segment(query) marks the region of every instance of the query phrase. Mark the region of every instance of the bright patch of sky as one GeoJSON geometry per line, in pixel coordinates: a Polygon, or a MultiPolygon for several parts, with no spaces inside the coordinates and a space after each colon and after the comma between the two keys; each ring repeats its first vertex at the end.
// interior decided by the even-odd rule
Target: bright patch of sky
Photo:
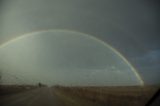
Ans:
{"type": "Polygon", "coordinates": [[[66,31],[58,31],[49,31],[37,33],[33,33],[29,36],[25,36],[21,39],[16,40],[12,41],[0,49],[0,64],[2,72],[2,76],[4,74],[3,83],[13,83],[13,79],[13,75],[17,77],[18,78],[14,78],[19,83],[35,83],[42,82],[46,84],[52,85],[56,84],[71,85],[138,85],[142,84],[133,71],[130,65],[123,60],[119,55],[112,50],[105,44],[98,40],[91,37],[91,36],[76,32],[66,31]],[[4,75],[8,73],[12,75],[4,75]]]}

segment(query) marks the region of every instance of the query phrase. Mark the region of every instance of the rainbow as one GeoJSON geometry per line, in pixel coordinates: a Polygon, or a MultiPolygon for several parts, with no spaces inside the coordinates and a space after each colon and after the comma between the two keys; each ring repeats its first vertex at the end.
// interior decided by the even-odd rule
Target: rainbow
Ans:
{"type": "Polygon", "coordinates": [[[126,62],[126,63],[131,69],[140,82],[140,83],[143,87],[144,83],[144,82],[140,76],[138,72],[126,58],[119,52],[107,43],[95,37],[88,34],[87,34],[80,32],[71,30],[61,29],[53,29],[55,30],[51,29],[47,29],[49,30],[43,30],[35,31],[25,34],[22,35],[6,42],[7,43],[2,43],[4,44],[0,45],[0,49],[8,45],[14,43],[12,42],[16,42],[16,41],[33,35],[38,35],[39,33],[50,32],[56,31],[57,32],[68,32],[77,34],[78,33],[85,36],[97,41],[98,42],[107,47],[115,53],[125,62],[126,62]]]}

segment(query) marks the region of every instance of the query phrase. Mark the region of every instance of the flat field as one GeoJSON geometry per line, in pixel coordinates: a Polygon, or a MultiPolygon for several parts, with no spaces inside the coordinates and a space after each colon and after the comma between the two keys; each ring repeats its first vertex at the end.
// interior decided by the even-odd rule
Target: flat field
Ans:
{"type": "Polygon", "coordinates": [[[1,85],[0,88],[0,105],[5,106],[12,105],[17,106],[21,106],[23,103],[23,106],[54,106],[52,105],[59,106],[145,106],[146,104],[158,90],[160,88],[157,86],[107,86],[100,87],[92,86],[64,86],[60,86],[48,87],[46,86],[42,87],[30,85],[1,85]]]}
{"type": "Polygon", "coordinates": [[[96,106],[145,106],[145,105],[148,101],[155,93],[158,89],[160,87],[146,86],[124,86],[106,87],[70,87],[56,86],[54,87],[53,87],[59,97],[60,97],[67,102],[69,102],[73,105],[71,106],[85,106],[89,105],[96,106]]]}
{"type": "Polygon", "coordinates": [[[0,85],[0,96],[10,95],[19,93],[27,91],[33,89],[37,88],[37,86],[29,85],[0,85]]]}

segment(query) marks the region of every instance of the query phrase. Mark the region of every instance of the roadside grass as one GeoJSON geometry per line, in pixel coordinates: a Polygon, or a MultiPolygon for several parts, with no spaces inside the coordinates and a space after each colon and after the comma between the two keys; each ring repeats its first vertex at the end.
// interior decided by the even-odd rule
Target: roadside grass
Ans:
{"type": "Polygon", "coordinates": [[[37,86],[29,85],[0,85],[0,96],[3,96],[10,95],[18,93],[27,91],[33,89],[37,88],[37,86]]]}
{"type": "Polygon", "coordinates": [[[158,87],[148,86],[137,86],[115,87],[71,87],[55,86],[54,89],[56,94],[63,99],[68,106],[145,106],[145,105],[147,102],[153,95],[158,89],[158,87]],[[91,105],[88,105],[89,104],[91,105]]]}
{"type": "Polygon", "coordinates": [[[63,91],[59,89],[55,88],[53,88],[54,94],[55,94],[62,100],[65,105],[66,106],[104,106],[97,103],[91,101],[85,100],[87,99],[82,99],[75,95],[70,94],[63,91]]]}

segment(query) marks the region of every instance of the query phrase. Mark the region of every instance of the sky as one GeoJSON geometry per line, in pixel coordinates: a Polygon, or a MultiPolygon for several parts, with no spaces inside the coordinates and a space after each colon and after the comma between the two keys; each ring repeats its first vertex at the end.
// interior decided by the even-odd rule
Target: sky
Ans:
{"type": "MultiPolygon", "coordinates": [[[[109,46],[101,41],[91,36],[76,32],[71,31],[59,30],[48,30],[50,31],[45,31],[34,33],[29,34],[22,37],[18,39],[13,40],[8,43],[4,44],[0,49],[0,62],[2,73],[2,83],[13,83],[13,78],[8,78],[14,75],[20,80],[22,80],[26,83],[36,83],[41,82],[50,85],[54,84],[69,85],[88,85],[92,86],[92,85],[96,86],[115,85],[140,85],[144,82],[136,75],[136,71],[132,69],[133,67],[128,63],[114,50],[109,46]],[[19,76],[23,77],[20,79],[19,76]]],[[[21,81],[17,83],[25,83],[21,81]]]]}
{"type": "MultiPolygon", "coordinates": [[[[14,2],[10,0],[1,0],[0,19],[0,44],[7,42],[16,37],[21,36],[28,33],[51,29],[60,29],[71,30],[88,34],[97,38],[109,44],[123,55],[138,71],[142,78],[146,84],[160,84],[160,68],[159,64],[160,60],[160,48],[159,44],[160,38],[159,24],[158,20],[160,15],[158,11],[160,6],[158,1],[154,0],[150,1],[150,0],[103,0],[67,0],[14,0],[14,2]]],[[[33,46],[36,44],[32,44],[33,46]]]]}

